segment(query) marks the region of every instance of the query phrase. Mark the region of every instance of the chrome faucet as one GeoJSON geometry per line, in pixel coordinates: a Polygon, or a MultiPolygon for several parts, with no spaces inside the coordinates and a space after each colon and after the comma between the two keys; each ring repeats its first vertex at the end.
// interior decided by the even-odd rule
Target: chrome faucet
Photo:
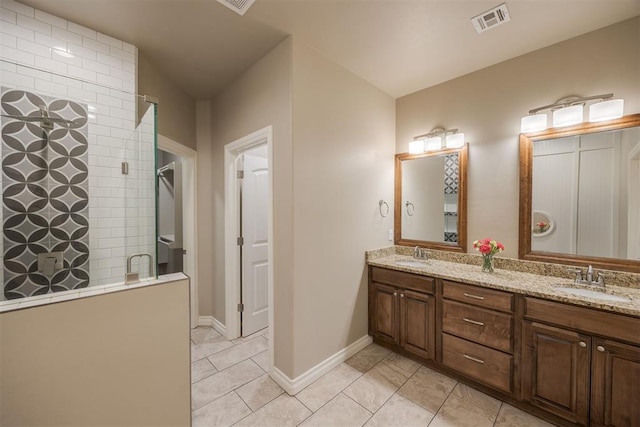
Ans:
{"type": "Polygon", "coordinates": [[[415,259],[428,260],[428,254],[425,249],[421,248],[418,246],[417,245],[414,249],[413,258],[415,259]]]}
{"type": "Polygon", "coordinates": [[[586,278],[583,278],[583,271],[580,269],[571,270],[576,274],[575,283],[578,284],[584,284],[596,286],[601,287],[605,287],[604,278],[604,274],[601,272],[597,272],[596,277],[598,278],[594,281],[594,274],[595,272],[592,265],[588,265],[586,272],[586,278]]]}
{"type": "Polygon", "coordinates": [[[138,253],[136,254],[132,254],[127,257],[126,275],[125,280],[125,284],[130,284],[135,283],[139,281],[139,272],[132,272],[132,262],[133,258],[140,257],[149,257],[149,273],[153,276],[153,259],[152,255],[145,253],[138,253]]]}

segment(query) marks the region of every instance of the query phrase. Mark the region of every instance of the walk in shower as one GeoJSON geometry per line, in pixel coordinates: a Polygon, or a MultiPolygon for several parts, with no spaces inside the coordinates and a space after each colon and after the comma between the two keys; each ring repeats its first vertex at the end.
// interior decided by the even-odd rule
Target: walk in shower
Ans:
{"type": "MultiPolygon", "coordinates": [[[[156,105],[145,98],[124,90],[82,80],[3,60],[0,82],[1,117],[2,199],[1,217],[2,289],[0,300],[13,300],[124,282],[128,256],[132,254],[148,254],[156,260],[156,105]]],[[[131,268],[143,278],[155,275],[147,259],[137,257],[131,260],[131,268]]]]}

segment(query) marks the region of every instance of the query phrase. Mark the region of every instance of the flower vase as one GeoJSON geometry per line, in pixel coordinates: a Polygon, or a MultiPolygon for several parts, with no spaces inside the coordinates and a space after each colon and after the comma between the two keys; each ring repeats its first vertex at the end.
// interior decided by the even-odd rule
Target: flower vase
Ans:
{"type": "Polygon", "coordinates": [[[494,272],[493,259],[493,255],[486,254],[482,254],[482,272],[485,272],[490,273],[494,272]]]}

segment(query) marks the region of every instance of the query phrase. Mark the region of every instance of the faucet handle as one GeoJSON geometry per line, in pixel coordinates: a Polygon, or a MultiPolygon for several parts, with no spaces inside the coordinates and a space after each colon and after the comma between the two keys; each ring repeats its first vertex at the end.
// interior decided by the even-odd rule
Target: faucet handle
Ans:
{"type": "Polygon", "coordinates": [[[596,285],[605,287],[605,274],[599,271],[598,273],[597,271],[597,280],[595,283],[596,285]]]}
{"type": "Polygon", "coordinates": [[[575,274],[576,275],[575,279],[576,283],[583,280],[583,273],[582,269],[578,268],[574,269],[568,269],[567,271],[575,274]]]}

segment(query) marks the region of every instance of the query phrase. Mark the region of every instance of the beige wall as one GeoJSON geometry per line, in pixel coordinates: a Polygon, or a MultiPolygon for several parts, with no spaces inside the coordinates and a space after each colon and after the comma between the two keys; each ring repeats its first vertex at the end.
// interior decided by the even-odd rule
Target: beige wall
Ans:
{"type": "Polygon", "coordinates": [[[159,98],[158,113],[158,133],[192,149],[196,149],[196,126],[195,122],[196,112],[196,105],[195,101],[159,70],[143,53],[139,51],[138,58],[138,93],[159,98]]]}
{"type": "Polygon", "coordinates": [[[203,118],[198,121],[198,129],[210,122],[210,139],[198,138],[198,153],[205,165],[199,168],[199,198],[207,204],[199,210],[199,235],[213,240],[206,248],[200,247],[198,274],[200,315],[212,315],[221,322],[225,324],[224,256],[224,145],[270,125],[273,126],[274,233],[276,237],[274,244],[275,306],[275,321],[279,326],[275,332],[275,366],[290,366],[292,354],[292,316],[291,312],[292,296],[291,236],[292,224],[291,189],[292,185],[291,170],[291,39],[287,39],[258,62],[222,91],[211,103],[210,119],[203,118]]]}
{"type": "Polygon", "coordinates": [[[520,128],[520,118],[533,108],[549,104],[563,97],[575,94],[585,96],[614,92],[615,96],[625,98],[625,114],[640,113],[640,17],[631,19],[519,57],[398,99],[397,107],[396,152],[406,152],[413,136],[423,134],[436,127],[457,128],[464,132],[469,143],[468,196],[468,251],[472,251],[472,241],[488,236],[501,241],[508,247],[504,256],[517,258],[518,230],[518,136],[520,128]]]}
{"type": "Polygon", "coordinates": [[[77,426],[98,425],[121,426],[187,426],[190,422],[190,369],[189,280],[173,282],[0,314],[0,379],[0,425],[15,426],[77,426]]]}
{"type": "Polygon", "coordinates": [[[294,301],[293,305],[294,351],[293,379],[367,334],[367,274],[364,262],[364,250],[388,245],[388,230],[393,227],[391,216],[384,218],[379,215],[378,200],[385,199],[391,206],[393,197],[395,106],[394,99],[333,62],[297,38],[294,42],[293,71],[293,265],[294,301]]]}

